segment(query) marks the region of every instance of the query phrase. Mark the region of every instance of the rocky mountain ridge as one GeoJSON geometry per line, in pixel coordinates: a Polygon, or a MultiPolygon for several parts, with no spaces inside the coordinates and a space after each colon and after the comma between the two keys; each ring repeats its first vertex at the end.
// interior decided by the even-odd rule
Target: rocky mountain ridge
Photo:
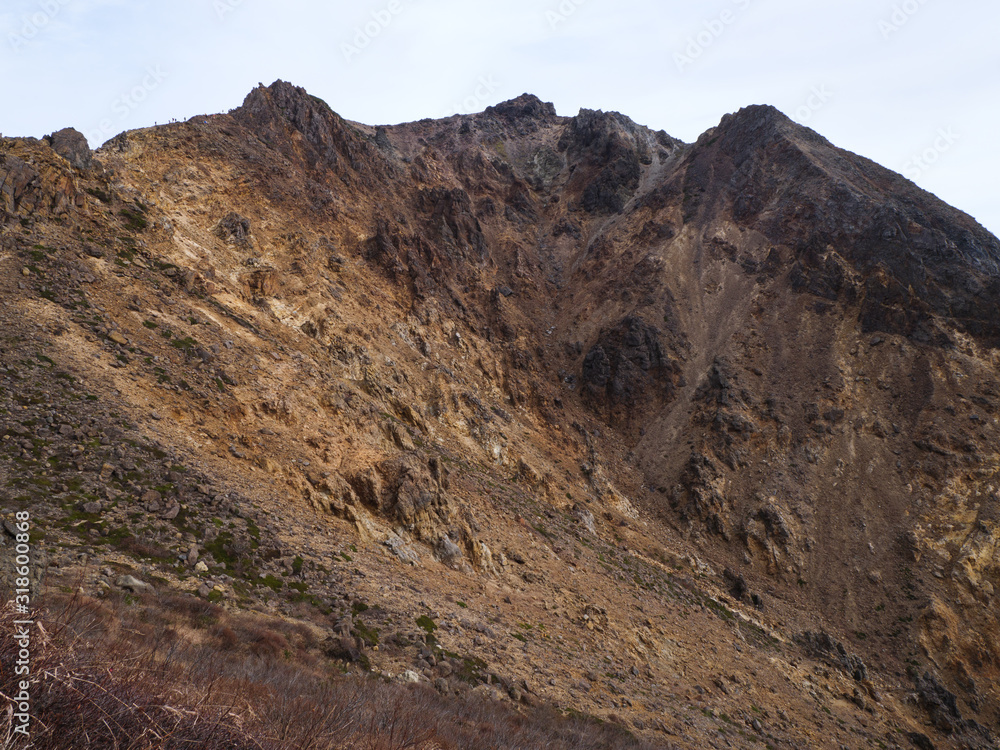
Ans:
{"type": "Polygon", "coordinates": [[[445,694],[472,687],[499,700],[540,702],[608,719],[673,746],[885,747],[990,747],[997,726],[996,511],[1000,243],[973,220],[882,167],[836,147],[768,106],[745,107],[689,145],[616,114],[585,110],[570,119],[529,94],[473,114],[376,128],[350,122],[301,89],[279,82],[256,89],[231,113],[118,135],[92,155],[74,132],[0,142],[4,342],[5,506],[39,508],[58,577],[75,576],[80,560],[53,541],[68,538],[113,572],[87,578],[86,591],[115,590],[121,576],[306,621],[325,634],[333,657],[394,676],[409,671],[445,694]]]}

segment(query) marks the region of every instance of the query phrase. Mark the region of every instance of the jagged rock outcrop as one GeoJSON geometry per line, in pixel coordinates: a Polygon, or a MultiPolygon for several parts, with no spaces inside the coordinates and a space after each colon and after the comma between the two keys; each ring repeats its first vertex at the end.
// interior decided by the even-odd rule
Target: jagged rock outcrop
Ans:
{"type": "Polygon", "coordinates": [[[630,316],[615,326],[603,331],[583,359],[581,369],[581,381],[587,394],[598,407],[622,407],[627,412],[644,407],[659,407],[671,401],[682,372],[676,361],[667,354],[661,331],[639,318],[630,316]]]}
{"type": "Polygon", "coordinates": [[[216,229],[217,235],[225,241],[240,245],[248,244],[251,238],[251,221],[235,212],[230,212],[223,217],[219,222],[216,229]]]}
{"type": "Polygon", "coordinates": [[[411,455],[394,458],[349,476],[347,480],[359,501],[379,515],[402,527],[416,539],[433,545],[446,536],[455,513],[447,492],[449,482],[447,472],[435,458],[424,464],[411,455]]]}
{"type": "Polygon", "coordinates": [[[3,199],[3,209],[6,216],[11,216],[21,211],[26,215],[32,213],[39,204],[41,198],[39,188],[41,183],[39,173],[19,158],[12,156],[5,156],[1,165],[2,173],[0,177],[0,193],[3,199]]]}
{"type": "Polygon", "coordinates": [[[50,135],[45,138],[55,152],[67,160],[75,168],[83,170],[89,169],[92,163],[93,157],[87,141],[83,134],[72,128],[65,128],[50,135]]]}
{"type": "Polygon", "coordinates": [[[567,152],[570,164],[581,164],[591,168],[584,173],[590,175],[597,174],[584,183],[580,200],[583,210],[595,213],[616,213],[621,211],[638,187],[643,165],[652,164],[654,148],[671,148],[674,142],[664,134],[653,134],[617,112],[605,113],[600,111],[582,110],[578,116],[572,119],[559,141],[559,150],[567,152]]]}
{"type": "Polygon", "coordinates": [[[446,190],[439,188],[421,191],[418,198],[418,210],[425,214],[430,233],[438,242],[450,251],[448,258],[452,263],[463,260],[474,263],[479,263],[486,259],[488,252],[487,243],[479,221],[475,216],[469,194],[463,189],[446,190]]]}
{"type": "Polygon", "coordinates": [[[241,107],[233,111],[234,120],[252,134],[280,152],[285,158],[311,172],[333,170],[341,179],[373,186],[374,177],[384,175],[387,168],[386,153],[375,143],[374,133],[370,138],[364,136],[331,109],[326,102],[287,82],[278,81],[268,87],[260,86],[249,94],[241,107]]]}

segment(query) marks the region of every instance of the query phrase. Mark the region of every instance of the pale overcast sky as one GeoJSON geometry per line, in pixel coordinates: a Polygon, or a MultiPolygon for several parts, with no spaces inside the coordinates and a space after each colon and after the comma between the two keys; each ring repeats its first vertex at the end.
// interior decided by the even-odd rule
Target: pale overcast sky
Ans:
{"type": "Polygon", "coordinates": [[[347,118],[375,125],[474,111],[529,91],[555,104],[560,115],[575,115],[580,108],[617,110],[642,123],[690,142],[727,113],[753,103],[770,103],[840,145],[899,171],[1000,234],[1000,211],[993,180],[1000,168],[996,121],[1000,120],[1000,3],[966,0],[716,0],[366,0],[362,1],[268,0],[3,0],[0,16],[0,132],[7,136],[43,135],[69,125],[83,131],[95,146],[123,130],[235,108],[255,85],[281,78],[305,87],[347,118]]]}

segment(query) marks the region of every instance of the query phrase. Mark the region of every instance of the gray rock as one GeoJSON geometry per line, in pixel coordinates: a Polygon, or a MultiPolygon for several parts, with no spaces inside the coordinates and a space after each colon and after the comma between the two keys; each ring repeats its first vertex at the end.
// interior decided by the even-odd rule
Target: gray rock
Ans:
{"type": "Polygon", "coordinates": [[[403,563],[416,566],[420,564],[420,555],[413,547],[405,542],[402,538],[395,534],[392,534],[382,542],[390,551],[397,558],[403,563]]]}
{"type": "Polygon", "coordinates": [[[148,505],[154,503],[159,503],[162,498],[161,494],[154,490],[148,490],[142,495],[141,499],[144,504],[148,505]]]}
{"type": "Polygon", "coordinates": [[[54,151],[68,161],[75,167],[82,170],[89,169],[92,163],[93,156],[86,138],[78,131],[72,128],[65,128],[50,135],[45,138],[54,151]]]}
{"type": "Polygon", "coordinates": [[[595,519],[591,511],[577,503],[573,510],[573,515],[584,527],[590,534],[596,535],[595,519]]]}
{"type": "Polygon", "coordinates": [[[438,546],[438,554],[441,562],[451,567],[455,567],[459,565],[462,558],[462,550],[448,536],[444,536],[441,540],[438,546]]]}
{"type": "Polygon", "coordinates": [[[129,590],[135,593],[151,593],[155,590],[152,585],[139,580],[130,575],[120,576],[116,583],[121,588],[129,590]]]}

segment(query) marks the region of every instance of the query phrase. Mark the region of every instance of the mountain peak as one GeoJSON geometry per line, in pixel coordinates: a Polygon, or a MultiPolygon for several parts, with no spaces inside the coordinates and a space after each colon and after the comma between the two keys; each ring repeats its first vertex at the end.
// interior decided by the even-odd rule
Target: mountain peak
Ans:
{"type": "Polygon", "coordinates": [[[717,126],[703,135],[712,138],[723,136],[734,145],[744,148],[752,144],[763,145],[788,132],[790,128],[799,128],[792,120],[774,106],[762,104],[756,104],[743,107],[736,112],[724,115],[717,126]]]}
{"type": "Polygon", "coordinates": [[[313,112],[323,112],[327,114],[335,114],[332,109],[325,101],[308,93],[304,88],[279,79],[269,86],[260,84],[247,95],[242,105],[237,111],[242,111],[252,115],[261,115],[264,108],[277,109],[293,117],[306,111],[313,112]]]}
{"type": "Polygon", "coordinates": [[[722,121],[734,120],[740,123],[755,123],[759,124],[772,123],[783,123],[792,121],[784,113],[772,105],[768,104],[754,104],[742,107],[737,112],[728,114],[723,116],[722,121]]]}
{"type": "Polygon", "coordinates": [[[507,119],[513,120],[529,118],[534,119],[546,119],[555,118],[557,114],[554,105],[550,102],[544,102],[539,98],[532,94],[525,93],[513,99],[502,102],[486,109],[486,113],[494,114],[507,119]]]}
{"type": "Polygon", "coordinates": [[[337,163],[339,151],[343,149],[345,136],[342,120],[325,101],[308,93],[305,89],[278,79],[270,86],[266,87],[261,84],[247,95],[242,106],[232,112],[233,117],[242,125],[270,145],[280,147],[289,156],[299,152],[309,164],[326,163],[330,165],[337,163]],[[306,141],[296,146],[291,135],[295,131],[300,132],[306,141]]]}

